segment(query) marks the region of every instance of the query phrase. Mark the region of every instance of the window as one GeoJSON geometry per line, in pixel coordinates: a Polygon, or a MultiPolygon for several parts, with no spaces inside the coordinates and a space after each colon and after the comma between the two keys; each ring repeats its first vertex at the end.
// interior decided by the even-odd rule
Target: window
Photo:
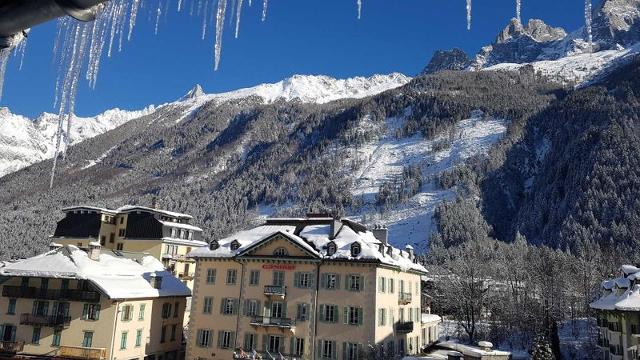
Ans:
{"type": "Polygon", "coordinates": [[[176,339],[177,328],[177,324],[173,324],[171,330],[171,334],[170,341],[175,341],[176,339]]]}
{"type": "Polygon", "coordinates": [[[203,313],[206,314],[210,314],[212,313],[213,299],[212,297],[204,297],[203,302],[203,313]]]}
{"type": "Polygon", "coordinates": [[[226,284],[229,285],[234,285],[236,284],[237,276],[237,270],[235,269],[230,269],[228,270],[227,271],[226,284]]]}
{"type": "Polygon", "coordinates": [[[115,239],[115,233],[110,233],[109,243],[110,241],[110,243],[114,243],[115,239]]]}
{"type": "Polygon", "coordinates": [[[9,300],[7,312],[8,315],[15,315],[16,305],[16,299],[12,299],[14,298],[10,299],[9,300]]]}
{"type": "Polygon", "coordinates": [[[258,270],[251,270],[250,274],[249,285],[251,286],[255,286],[259,285],[260,277],[260,271],[258,270]]]}
{"type": "Polygon", "coordinates": [[[347,288],[347,290],[354,291],[361,291],[363,287],[363,277],[359,275],[348,275],[347,288]]]}
{"type": "Polygon", "coordinates": [[[237,240],[233,240],[230,245],[230,249],[233,251],[235,251],[239,249],[240,248],[240,244],[237,240]]]}
{"type": "Polygon", "coordinates": [[[334,255],[336,253],[337,247],[335,243],[335,242],[332,241],[327,244],[327,255],[330,256],[334,255]]]}
{"type": "Polygon", "coordinates": [[[353,243],[351,246],[351,256],[353,257],[357,257],[361,252],[361,245],[358,243],[353,243]]]}
{"type": "Polygon", "coordinates": [[[125,237],[125,229],[120,229],[119,232],[118,236],[121,237],[125,237]]]}
{"type": "Polygon", "coordinates": [[[165,325],[164,324],[161,328],[160,343],[164,343],[166,339],[166,331],[167,329],[165,325]]]}
{"type": "Polygon", "coordinates": [[[123,224],[124,222],[124,217],[120,217],[120,224],[123,224]]]}
{"type": "Polygon", "coordinates": [[[216,277],[216,273],[217,273],[216,269],[210,269],[212,268],[208,269],[207,270],[206,284],[215,284],[216,277]]]}
{"type": "Polygon", "coordinates": [[[180,304],[179,302],[175,302],[174,304],[174,308],[173,317],[176,318],[178,317],[179,313],[180,304]]]}
{"type": "Polygon", "coordinates": [[[162,318],[165,319],[169,318],[171,315],[171,308],[172,304],[170,303],[164,303],[162,307],[162,318]]]}
{"type": "Polygon", "coordinates": [[[212,334],[213,334],[212,330],[204,329],[201,329],[197,330],[197,336],[196,340],[197,346],[205,348],[210,347],[211,347],[212,334]]]}
{"type": "Polygon", "coordinates": [[[293,346],[291,350],[294,356],[302,357],[304,354],[304,338],[300,338],[294,337],[292,342],[293,346]]]}
{"type": "Polygon", "coordinates": [[[273,280],[272,285],[277,286],[284,286],[285,278],[285,273],[281,271],[274,271],[273,274],[273,280]]]}
{"type": "Polygon", "coordinates": [[[121,309],[121,321],[128,321],[132,320],[133,312],[133,305],[123,305],[121,309]]]}
{"type": "Polygon", "coordinates": [[[92,347],[93,332],[85,331],[83,334],[82,348],[83,347],[92,347]]]}
{"type": "Polygon", "coordinates": [[[394,292],[394,290],[395,282],[393,278],[389,278],[388,281],[388,287],[389,293],[393,294],[394,292]]]}
{"type": "Polygon", "coordinates": [[[226,349],[231,348],[234,344],[234,333],[230,331],[220,331],[218,334],[218,347],[222,349],[226,349]]]}
{"type": "Polygon", "coordinates": [[[62,279],[61,284],[61,289],[64,290],[68,290],[69,288],[69,279],[62,279]]]}
{"type": "Polygon", "coordinates": [[[138,329],[136,332],[135,347],[140,347],[141,345],[142,340],[142,336],[143,330],[142,329],[138,329]]]}
{"type": "Polygon", "coordinates": [[[334,290],[339,288],[340,286],[339,282],[340,278],[337,274],[329,273],[325,274],[323,274],[322,279],[322,287],[329,290],[334,290]]]}
{"type": "Polygon", "coordinates": [[[345,360],[360,360],[361,346],[360,344],[352,343],[346,342],[348,343],[344,343],[344,347],[343,352],[344,350],[344,354],[343,356],[345,360]]]}
{"type": "Polygon", "coordinates": [[[257,338],[255,333],[245,333],[243,348],[246,352],[251,352],[257,348],[257,338]]]}
{"type": "Polygon", "coordinates": [[[363,309],[358,307],[350,306],[344,308],[344,324],[353,325],[362,325],[363,321],[363,309]]]}
{"type": "Polygon", "coordinates": [[[128,333],[127,331],[123,331],[121,334],[120,349],[121,350],[122,350],[126,349],[127,345],[127,341],[128,333]]]}
{"type": "Polygon", "coordinates": [[[52,342],[51,346],[56,347],[60,346],[61,340],[61,330],[57,329],[56,329],[53,331],[52,342]]]}
{"type": "Polygon", "coordinates": [[[309,318],[309,304],[305,303],[300,303],[298,304],[297,305],[297,313],[296,320],[301,321],[307,321],[309,318]]]}
{"type": "Polygon", "coordinates": [[[254,299],[249,299],[245,300],[245,315],[248,316],[256,316],[258,315],[259,301],[254,299]]]}
{"type": "Polygon", "coordinates": [[[271,317],[278,318],[282,318],[286,312],[286,308],[284,303],[280,302],[273,302],[271,305],[271,317]]]}
{"type": "Polygon", "coordinates": [[[322,359],[335,359],[337,354],[336,347],[336,341],[322,340],[321,343],[321,355],[322,359]]]}
{"type": "Polygon", "coordinates": [[[221,304],[221,313],[224,315],[232,315],[236,314],[236,299],[227,298],[223,298],[221,304]]]}
{"type": "Polygon", "coordinates": [[[219,247],[219,242],[216,240],[212,240],[209,244],[209,249],[212,251],[214,251],[218,249],[219,247]]]}
{"type": "Polygon", "coordinates": [[[49,279],[47,278],[42,278],[41,280],[41,284],[40,289],[46,291],[48,288],[49,283],[49,279]]]}
{"type": "Polygon", "coordinates": [[[378,283],[378,291],[381,293],[385,293],[386,291],[386,278],[384,277],[380,277],[378,283]]]}
{"type": "Polygon", "coordinates": [[[274,250],[273,255],[279,257],[283,257],[288,256],[288,252],[287,249],[281,247],[274,250]]]}
{"type": "Polygon", "coordinates": [[[100,239],[100,242],[101,246],[105,246],[106,244],[106,236],[104,235],[102,235],[100,239]]]}
{"type": "Polygon", "coordinates": [[[35,345],[39,345],[40,341],[41,332],[41,328],[37,327],[34,327],[33,330],[32,334],[32,338],[31,343],[35,345]]]}
{"type": "Polygon", "coordinates": [[[49,303],[46,301],[34,301],[33,305],[32,314],[32,315],[39,316],[46,316],[48,315],[48,311],[49,303]]]}
{"type": "Polygon", "coordinates": [[[312,274],[308,272],[297,272],[293,275],[295,276],[294,282],[296,287],[301,288],[309,288],[313,287],[312,274]]]}
{"type": "Polygon", "coordinates": [[[268,339],[268,344],[267,349],[270,353],[274,354],[278,354],[279,353],[284,352],[284,344],[283,337],[275,335],[270,335],[268,339]]]}
{"type": "Polygon", "coordinates": [[[338,309],[337,305],[321,305],[320,312],[320,317],[321,321],[333,323],[337,322],[338,313],[338,309]]]}
{"type": "Polygon", "coordinates": [[[99,320],[100,310],[101,309],[99,304],[84,304],[83,309],[82,319],[85,320],[90,320],[95,321],[99,320]]]}
{"type": "Polygon", "coordinates": [[[386,309],[384,308],[380,308],[382,309],[378,309],[378,326],[385,326],[386,324],[386,309]]]}
{"type": "Polygon", "coordinates": [[[143,321],[144,320],[146,304],[140,304],[139,309],[139,314],[138,319],[139,321],[143,321]]]}
{"type": "Polygon", "coordinates": [[[118,243],[117,246],[117,250],[119,251],[123,251],[124,245],[123,243],[118,243]]]}
{"type": "Polygon", "coordinates": [[[28,277],[25,277],[21,278],[21,286],[24,287],[28,287],[29,285],[29,279],[28,277]]]}

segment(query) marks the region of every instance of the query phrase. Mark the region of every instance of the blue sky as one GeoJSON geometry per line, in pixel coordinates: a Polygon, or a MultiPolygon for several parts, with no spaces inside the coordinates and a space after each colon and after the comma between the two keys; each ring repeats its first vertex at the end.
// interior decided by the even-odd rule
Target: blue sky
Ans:
{"type": "MultiPolygon", "coordinates": [[[[261,0],[256,0],[250,9],[245,2],[239,39],[234,39],[231,27],[225,29],[221,66],[217,72],[213,71],[213,33],[201,40],[202,21],[186,12],[172,12],[161,22],[158,35],[153,34],[155,19],[143,8],[131,41],[124,44],[122,52],[103,60],[96,89],[91,91],[83,80],[80,85],[75,112],[82,116],[93,115],[110,108],[138,109],[150,104],[159,104],[177,99],[199,82],[207,92],[221,92],[265,82],[275,82],[294,74],[324,74],[336,77],[346,77],[398,71],[410,75],[416,74],[424,67],[435,50],[459,47],[473,54],[482,46],[492,41],[515,13],[515,0],[475,0],[473,6],[473,26],[471,32],[466,30],[465,0],[363,0],[362,20],[357,19],[355,0],[270,0],[267,22],[260,22],[261,0]]],[[[7,70],[4,94],[0,106],[7,106],[15,113],[33,116],[45,111],[53,112],[54,85],[58,70],[51,57],[56,23],[49,23],[32,29],[22,70],[18,71],[19,58],[12,58],[7,70]]],[[[582,25],[583,0],[523,0],[523,19],[542,18],[549,24],[573,30],[582,25]]]]}

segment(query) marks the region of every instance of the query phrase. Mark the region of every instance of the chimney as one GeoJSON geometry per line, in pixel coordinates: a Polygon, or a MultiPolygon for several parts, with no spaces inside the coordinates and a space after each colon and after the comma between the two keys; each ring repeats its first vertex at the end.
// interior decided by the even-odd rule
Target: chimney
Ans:
{"type": "Polygon", "coordinates": [[[342,221],[341,223],[340,219],[336,219],[334,218],[331,225],[331,240],[335,239],[342,226],[342,221]]]}
{"type": "Polygon", "coordinates": [[[63,245],[58,243],[52,242],[49,245],[49,250],[51,251],[59,249],[63,247],[63,245]]]}
{"type": "Polygon", "coordinates": [[[383,243],[383,244],[388,245],[388,230],[386,226],[379,225],[375,225],[374,229],[371,230],[375,238],[383,243]]]}
{"type": "Polygon", "coordinates": [[[88,254],[90,259],[96,261],[98,261],[100,256],[101,250],[102,245],[98,242],[90,242],[89,245],[89,249],[88,254]]]}
{"type": "Polygon", "coordinates": [[[415,257],[415,254],[413,246],[409,245],[407,245],[406,244],[405,249],[409,255],[409,259],[411,259],[413,261],[415,257]]]}
{"type": "Polygon", "coordinates": [[[151,200],[151,208],[156,209],[157,209],[157,197],[155,196],[153,196],[151,200]]]}

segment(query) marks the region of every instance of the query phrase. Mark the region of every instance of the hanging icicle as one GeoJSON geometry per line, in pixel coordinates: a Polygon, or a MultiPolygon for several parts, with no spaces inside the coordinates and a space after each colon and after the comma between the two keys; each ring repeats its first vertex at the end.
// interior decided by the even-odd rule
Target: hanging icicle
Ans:
{"type": "Polygon", "coordinates": [[[358,19],[361,19],[362,9],[362,0],[357,0],[358,19]]]}
{"type": "Polygon", "coordinates": [[[260,19],[264,22],[266,20],[267,14],[268,4],[268,0],[263,0],[263,6],[262,15],[262,19],[260,19]]]}
{"type": "Polygon", "coordinates": [[[236,15],[235,32],[235,38],[237,39],[239,36],[240,23],[242,10],[243,0],[238,0],[236,11],[236,15]]]}
{"type": "Polygon", "coordinates": [[[586,38],[588,45],[588,50],[589,52],[593,52],[593,46],[592,23],[592,5],[591,0],[585,0],[585,28],[587,39],[586,38]]]}
{"type": "Polygon", "coordinates": [[[218,0],[218,6],[216,14],[216,36],[214,48],[214,70],[218,70],[220,59],[222,47],[222,38],[224,26],[224,22],[226,13],[227,0],[218,0]]]}
{"type": "Polygon", "coordinates": [[[8,48],[4,48],[6,49],[0,49],[0,100],[2,97],[3,89],[4,85],[4,81],[6,70],[7,65],[11,52],[12,51],[8,48]]]}
{"type": "Polygon", "coordinates": [[[516,0],[516,18],[519,24],[522,24],[521,17],[521,0],[516,0]]]}
{"type": "Polygon", "coordinates": [[[206,0],[204,4],[204,10],[203,10],[205,15],[203,17],[202,29],[202,33],[201,37],[203,41],[204,40],[206,36],[208,20],[207,13],[208,15],[208,10],[209,0],[206,0]]]}
{"type": "Polygon", "coordinates": [[[467,30],[471,30],[472,16],[472,0],[466,0],[467,21],[467,30]]]}

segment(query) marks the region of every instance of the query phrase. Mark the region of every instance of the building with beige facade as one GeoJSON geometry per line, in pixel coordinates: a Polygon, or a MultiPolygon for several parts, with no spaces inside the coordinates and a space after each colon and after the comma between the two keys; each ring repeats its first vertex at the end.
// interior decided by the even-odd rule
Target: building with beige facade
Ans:
{"type": "Polygon", "coordinates": [[[602,286],[602,296],[597,300],[589,305],[597,311],[598,342],[601,358],[607,360],[617,360],[638,359],[640,352],[640,268],[628,264],[621,267],[619,278],[603,281],[602,286]]]}
{"type": "Polygon", "coordinates": [[[0,355],[7,357],[15,356],[22,357],[84,359],[138,359],[171,360],[184,358],[183,331],[183,322],[186,299],[192,294],[187,286],[164,269],[163,265],[152,256],[131,254],[102,248],[100,243],[89,243],[86,252],[73,245],[62,246],[54,243],[50,252],[30,258],[1,264],[0,271],[2,294],[0,301],[0,355]]]}
{"type": "Polygon", "coordinates": [[[129,252],[147,253],[163,262],[166,268],[183,281],[189,288],[193,288],[194,261],[185,257],[192,250],[207,244],[202,240],[202,229],[191,224],[192,216],[185,214],[147,207],[127,205],[114,210],[110,209],[88,206],[76,206],[63,209],[65,217],[58,222],[51,241],[65,245],[73,245],[87,249],[90,242],[98,241],[104,248],[120,251],[129,252]]]}
{"type": "Polygon", "coordinates": [[[385,359],[404,354],[415,354],[436,340],[439,317],[423,313],[421,306],[421,276],[426,274],[425,268],[417,263],[413,249],[399,250],[387,242],[387,229],[371,229],[347,219],[338,220],[328,217],[309,216],[305,218],[267,220],[264,225],[237,233],[225,239],[211,241],[210,246],[194,250],[189,256],[197,261],[187,354],[188,359],[218,359],[251,358],[254,353],[265,359],[341,359],[350,360],[376,358],[385,359]]]}

